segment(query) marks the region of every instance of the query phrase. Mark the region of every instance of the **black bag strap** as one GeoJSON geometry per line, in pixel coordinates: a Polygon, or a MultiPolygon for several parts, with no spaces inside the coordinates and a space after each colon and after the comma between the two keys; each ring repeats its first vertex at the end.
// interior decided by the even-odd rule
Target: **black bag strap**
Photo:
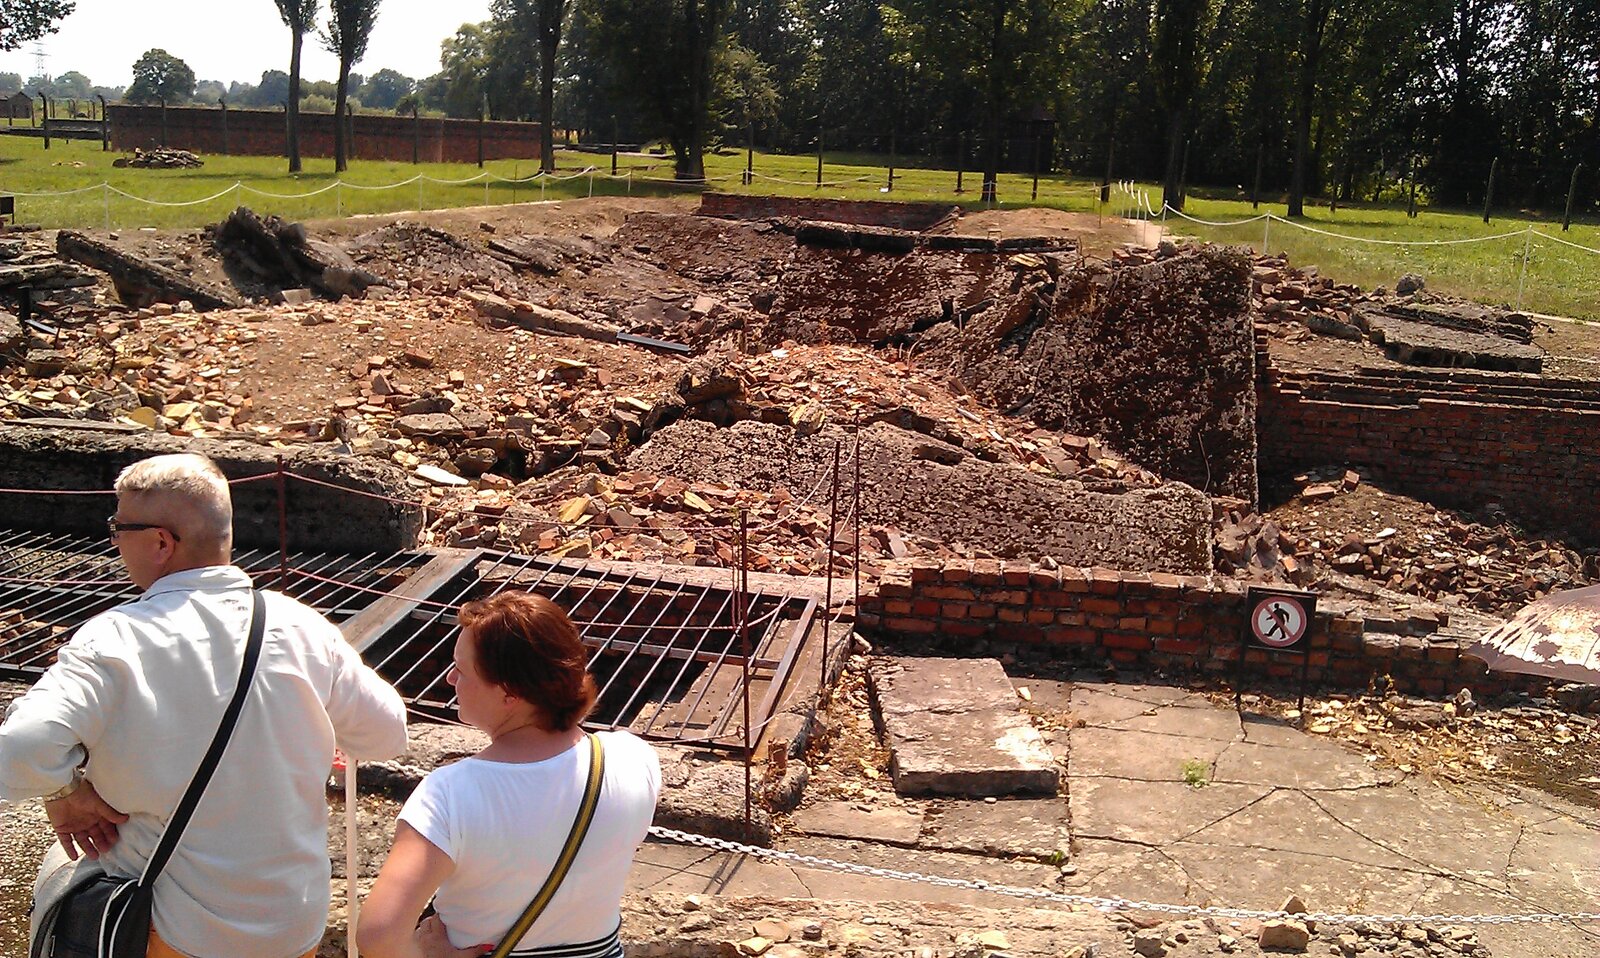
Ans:
{"type": "Polygon", "coordinates": [[[597,735],[591,733],[587,736],[590,746],[590,765],[584,795],[565,844],[545,882],[536,895],[488,958],[506,958],[525,935],[552,899],[570,869],[594,817],[604,773],[604,756],[601,742],[597,735]]]}
{"type": "Polygon", "coordinates": [[[156,848],[139,879],[139,887],[143,890],[150,889],[170,858],[224,753],[248,695],[263,644],[265,617],[265,603],[261,591],[252,589],[253,604],[249,630],[238,682],[218,729],[191,782],[164,830],[156,848]]]}

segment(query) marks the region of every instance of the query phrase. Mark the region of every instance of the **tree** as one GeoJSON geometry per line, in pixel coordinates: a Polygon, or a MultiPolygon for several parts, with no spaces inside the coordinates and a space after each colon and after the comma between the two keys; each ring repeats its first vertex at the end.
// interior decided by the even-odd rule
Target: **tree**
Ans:
{"type": "Polygon", "coordinates": [[[1015,116],[1043,94],[1044,78],[1056,75],[1049,67],[1061,57],[1061,45],[1068,32],[1070,0],[896,0],[890,5],[904,16],[899,22],[903,52],[891,99],[901,104],[911,100],[906,88],[915,82],[911,66],[924,63],[943,66],[950,71],[941,84],[958,96],[956,88],[969,90],[974,98],[982,137],[983,200],[997,201],[997,180],[1003,154],[1003,127],[1008,115],[1015,116]]]}
{"type": "Polygon", "coordinates": [[[1163,192],[1163,203],[1180,211],[1183,206],[1183,155],[1191,124],[1190,111],[1204,72],[1205,60],[1202,54],[1209,10],[1208,0],[1157,0],[1155,11],[1155,39],[1153,49],[1157,94],[1168,123],[1163,192]]]}
{"type": "Polygon", "coordinates": [[[11,72],[0,72],[0,94],[11,94],[21,91],[23,87],[22,77],[19,74],[11,72]]]}
{"type": "Polygon", "coordinates": [[[0,52],[14,51],[24,44],[38,39],[57,31],[56,23],[74,11],[75,0],[0,0],[0,52]]]}
{"type": "Polygon", "coordinates": [[[707,146],[714,54],[721,41],[730,0],[599,0],[596,37],[616,74],[620,91],[637,104],[643,120],[667,140],[674,153],[676,176],[681,179],[704,178],[704,151],[707,146]]]}
{"type": "MultiPolygon", "coordinates": [[[[487,24],[469,24],[461,25],[453,37],[447,38],[441,43],[441,74],[429,80],[429,85],[437,81],[444,92],[439,106],[451,117],[462,118],[478,116],[486,91],[489,66],[487,24]]],[[[425,95],[424,102],[433,106],[425,95]]]]}
{"type": "Polygon", "coordinates": [[[159,47],[146,52],[133,66],[133,82],[128,88],[125,98],[131,103],[182,103],[192,98],[196,81],[194,71],[183,61],[159,47]]]}
{"type": "MultiPolygon", "coordinates": [[[[314,27],[320,0],[275,0],[282,21],[291,31],[291,57],[286,89],[283,96],[286,112],[288,172],[296,173],[302,170],[298,136],[299,130],[298,117],[300,100],[301,60],[304,35],[314,27]]],[[[267,74],[263,73],[262,89],[267,86],[267,74]]]]}
{"type": "Polygon", "coordinates": [[[217,103],[219,99],[225,99],[228,89],[221,81],[206,80],[197,82],[195,89],[194,97],[197,102],[208,105],[217,103]]]}
{"type": "Polygon", "coordinates": [[[494,0],[491,6],[493,17],[491,24],[499,50],[509,48],[511,56],[498,55],[493,57],[498,65],[509,65],[514,76],[508,78],[514,88],[526,86],[526,49],[533,47],[538,50],[537,111],[541,126],[541,171],[554,172],[553,106],[557,55],[567,11],[567,0],[494,0]]]}
{"type": "Polygon", "coordinates": [[[352,66],[364,56],[377,15],[380,0],[330,0],[330,17],[323,34],[324,47],[339,58],[339,75],[337,83],[335,135],[335,166],[337,173],[347,170],[348,148],[346,125],[344,121],[352,66]]]}
{"type": "Polygon", "coordinates": [[[78,71],[67,71],[54,78],[52,96],[79,99],[87,99],[92,95],[93,83],[86,75],[78,71]]]}
{"type": "Polygon", "coordinates": [[[384,68],[375,73],[360,89],[360,97],[363,103],[372,108],[387,111],[395,110],[400,102],[415,89],[415,82],[410,78],[392,69],[384,68]]]}

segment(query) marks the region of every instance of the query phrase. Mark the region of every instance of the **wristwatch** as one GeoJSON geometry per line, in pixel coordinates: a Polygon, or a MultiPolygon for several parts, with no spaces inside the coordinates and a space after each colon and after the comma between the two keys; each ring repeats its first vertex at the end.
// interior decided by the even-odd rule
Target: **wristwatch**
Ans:
{"type": "Polygon", "coordinates": [[[83,766],[73,768],[73,776],[69,783],[56,791],[42,797],[40,801],[51,802],[66,798],[78,790],[84,780],[83,766]]]}

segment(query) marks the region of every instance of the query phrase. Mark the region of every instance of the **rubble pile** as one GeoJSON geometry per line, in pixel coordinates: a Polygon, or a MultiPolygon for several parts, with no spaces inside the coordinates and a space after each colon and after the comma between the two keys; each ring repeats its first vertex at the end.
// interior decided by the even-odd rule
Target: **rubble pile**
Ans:
{"type": "Polygon", "coordinates": [[[118,157],[112,165],[117,168],[174,169],[203,167],[204,163],[196,154],[185,150],[160,147],[149,149],[135,148],[131,156],[118,157]]]}
{"type": "Polygon", "coordinates": [[[1261,516],[1238,503],[1219,512],[1214,553],[1217,570],[1244,579],[1281,581],[1303,586],[1324,582],[1332,571],[1370,580],[1386,588],[1428,600],[1489,613],[1508,613],[1548,593],[1600,582],[1600,550],[1581,553],[1560,542],[1526,535],[1501,517],[1464,515],[1372,488],[1355,471],[1334,474],[1310,473],[1296,478],[1302,486],[1290,502],[1261,516]]]}
{"type": "Polygon", "coordinates": [[[1112,920],[1122,928],[1127,946],[1140,958],[1184,958],[1188,956],[1287,954],[1327,954],[1348,958],[1363,954],[1391,954],[1413,958],[1488,958],[1492,954],[1469,926],[1420,923],[1385,924],[1362,922],[1349,925],[1332,925],[1294,916],[1309,913],[1299,896],[1291,896],[1279,910],[1289,913],[1289,917],[1270,919],[1221,920],[1211,917],[1173,921],[1120,914],[1112,920]]]}
{"type": "MultiPolygon", "coordinates": [[[[10,301],[20,309],[23,296],[29,297],[29,306],[46,315],[79,307],[93,307],[98,300],[93,291],[99,281],[96,275],[57,253],[54,247],[34,234],[0,236],[0,303],[10,301]]],[[[9,348],[5,333],[0,332],[0,349],[9,348]]]]}
{"type": "MultiPolygon", "coordinates": [[[[432,528],[436,543],[461,547],[490,546],[576,559],[590,558],[725,567],[736,565],[742,514],[751,570],[805,576],[825,573],[831,564],[835,573],[844,574],[852,568],[856,545],[849,501],[841,501],[834,517],[829,489],[790,490],[782,486],[769,490],[751,490],[720,483],[688,482],[641,471],[626,471],[614,476],[567,470],[510,487],[491,478],[481,482],[466,511],[447,512],[432,528]],[[829,548],[830,521],[834,522],[833,549],[829,548]]],[[[949,554],[937,543],[878,524],[860,529],[860,555],[866,564],[882,558],[949,554]]]]}
{"type": "Polygon", "coordinates": [[[1369,341],[1397,363],[1435,367],[1461,367],[1538,373],[1542,367],[1544,351],[1532,345],[1532,320],[1525,314],[1426,292],[1421,278],[1407,274],[1392,293],[1382,288],[1369,293],[1354,285],[1335,281],[1320,275],[1315,266],[1291,267],[1285,254],[1256,258],[1252,274],[1252,298],[1257,311],[1271,334],[1297,343],[1317,334],[1355,341],[1369,341]]]}

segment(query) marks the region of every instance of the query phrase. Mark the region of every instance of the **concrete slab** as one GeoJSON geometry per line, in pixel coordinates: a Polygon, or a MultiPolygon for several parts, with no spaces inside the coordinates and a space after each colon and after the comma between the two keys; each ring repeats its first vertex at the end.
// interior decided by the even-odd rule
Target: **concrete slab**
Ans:
{"type": "MultiPolygon", "coordinates": [[[[1474,924],[1480,941],[1498,958],[1594,958],[1600,938],[1600,924],[1581,926],[1569,923],[1509,924],[1474,924]]],[[[1552,910],[1536,900],[1532,901],[1512,895],[1444,879],[1436,879],[1413,906],[1420,913],[1462,915],[1510,915],[1552,910]]]]}
{"type": "Polygon", "coordinates": [[[1397,783],[1405,776],[1393,769],[1377,768],[1363,758],[1334,743],[1307,736],[1303,745],[1297,748],[1264,745],[1242,741],[1227,745],[1216,761],[1214,781],[1265,784],[1311,789],[1337,789],[1370,787],[1397,783]]]}
{"type": "Polygon", "coordinates": [[[804,834],[908,846],[916,844],[924,826],[924,815],[922,809],[890,807],[843,801],[823,801],[796,810],[791,817],[793,824],[804,834]]]}
{"type": "Polygon", "coordinates": [[[1159,708],[1152,713],[1141,715],[1117,722],[1115,727],[1129,731],[1205,739],[1227,742],[1244,739],[1240,721],[1235,712],[1212,707],[1203,708],[1168,706],[1159,708]]]}
{"type": "Polygon", "coordinates": [[[1179,841],[1161,849],[1195,881],[1220,891],[1214,903],[1246,908],[1275,909],[1291,894],[1299,894],[1313,909],[1379,913],[1409,913],[1432,880],[1428,874],[1404,868],[1383,867],[1338,856],[1340,849],[1325,847],[1311,852],[1254,850],[1245,854],[1225,852],[1212,845],[1179,841]]]}
{"type": "Polygon", "coordinates": [[[873,658],[869,664],[868,677],[879,713],[883,718],[927,712],[956,713],[984,710],[1015,711],[1020,701],[1011,682],[1000,663],[994,659],[902,658],[873,658]]]}
{"type": "Polygon", "coordinates": [[[977,797],[1022,794],[1056,794],[1061,772],[1039,732],[1020,713],[988,710],[953,713],[908,713],[885,717],[885,737],[891,752],[890,767],[896,790],[903,795],[940,795],[977,797]]]}
{"type": "Polygon", "coordinates": [[[1297,724],[1272,716],[1254,714],[1247,711],[1240,716],[1244,739],[1252,743],[1288,747],[1299,747],[1308,740],[1308,734],[1299,728],[1297,724]]]}
{"type": "Polygon", "coordinates": [[[1296,790],[1280,789],[1189,836],[1187,842],[1243,850],[1265,857],[1278,853],[1294,853],[1393,869],[1416,868],[1416,862],[1381,846],[1347,827],[1326,812],[1309,797],[1296,790]]]}
{"type": "Polygon", "coordinates": [[[1107,681],[1088,679],[1074,682],[1075,691],[1103,693],[1151,705],[1164,705],[1191,703],[1196,699],[1209,708],[1209,703],[1202,696],[1183,688],[1170,685],[1107,681]]]}
{"type": "Polygon", "coordinates": [[[1130,843],[1088,839],[1077,841],[1077,853],[1071,861],[1078,869],[1076,874],[1064,877],[1061,883],[1062,890],[1076,894],[1115,896],[1154,902],[1191,904],[1228,901],[1226,894],[1211,886],[1200,883],[1175,860],[1161,849],[1130,843]]]}
{"type": "MultiPolygon", "coordinates": [[[[1600,829],[1564,818],[1541,825],[1525,827],[1509,858],[1507,877],[1511,892],[1522,898],[1538,902],[1543,910],[1564,912],[1600,910],[1600,829]]],[[[1596,951],[1600,951],[1600,942],[1596,942],[1596,951]]]]}
{"type": "Polygon", "coordinates": [[[1198,761],[1210,768],[1232,743],[1198,738],[1135,733],[1113,728],[1091,727],[1071,730],[1069,776],[1074,781],[1082,777],[1116,777],[1147,781],[1182,781],[1184,762],[1198,761]]]}
{"type": "Polygon", "coordinates": [[[994,855],[1029,855],[1047,858],[1056,852],[1066,853],[1070,848],[1072,836],[1071,812],[1066,799],[1003,799],[994,803],[963,801],[937,801],[929,803],[922,833],[918,841],[920,847],[994,855]]]}
{"type": "Polygon", "coordinates": [[[1139,700],[1099,689],[1079,687],[1073,690],[1070,700],[1069,710],[1073,717],[1079,719],[1092,726],[1110,726],[1137,716],[1153,712],[1159,706],[1139,700]]]}
{"type": "Polygon", "coordinates": [[[1266,796],[1271,790],[1270,786],[1213,784],[1197,788],[1178,782],[1148,782],[1109,778],[1085,778],[1074,782],[1069,795],[1074,835],[1080,838],[1110,839],[1156,845],[1176,841],[1202,830],[1266,796]]]}
{"type": "Polygon", "coordinates": [[[1310,798],[1335,820],[1376,842],[1429,868],[1503,890],[1510,855],[1518,842],[1522,829],[1510,816],[1486,814],[1481,806],[1469,804],[1434,789],[1407,782],[1390,789],[1365,789],[1318,792],[1310,798]]]}
{"type": "Polygon", "coordinates": [[[1021,703],[999,661],[931,658],[874,658],[869,665],[868,678],[882,733],[891,753],[890,766],[897,792],[903,795],[941,795],[977,797],[1019,794],[1055,794],[1061,772],[1048,745],[1019,707],[1021,703]]]}

